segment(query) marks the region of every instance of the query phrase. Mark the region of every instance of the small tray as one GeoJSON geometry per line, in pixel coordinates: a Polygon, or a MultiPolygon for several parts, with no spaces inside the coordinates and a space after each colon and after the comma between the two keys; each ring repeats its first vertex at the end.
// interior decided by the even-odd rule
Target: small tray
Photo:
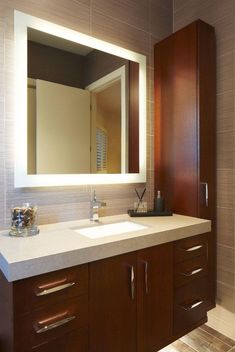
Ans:
{"type": "Polygon", "coordinates": [[[130,217],[143,217],[160,216],[172,216],[173,214],[172,212],[167,210],[162,212],[157,212],[153,210],[150,210],[146,212],[138,212],[132,209],[130,209],[126,212],[128,213],[130,217]]]}

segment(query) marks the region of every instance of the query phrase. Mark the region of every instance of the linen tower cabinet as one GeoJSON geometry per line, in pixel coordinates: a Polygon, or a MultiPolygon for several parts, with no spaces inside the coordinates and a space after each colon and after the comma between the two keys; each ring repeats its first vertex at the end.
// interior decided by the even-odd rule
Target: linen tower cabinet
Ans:
{"type": "MultiPolygon", "coordinates": [[[[201,20],[197,20],[184,28],[179,30],[155,45],[155,75],[154,79],[155,85],[155,192],[160,189],[165,199],[166,207],[175,213],[208,219],[212,220],[212,231],[206,235],[206,258],[194,259],[190,263],[187,258],[174,258],[182,266],[192,265],[192,273],[201,267],[197,262],[206,260],[208,268],[207,280],[203,283],[198,277],[194,282],[178,282],[176,272],[174,277],[175,287],[174,297],[175,301],[173,330],[176,335],[181,332],[186,324],[183,316],[178,311],[178,301],[186,299],[188,290],[196,291],[199,298],[200,294],[200,286],[202,296],[206,294],[209,303],[206,310],[215,307],[215,266],[216,250],[215,227],[216,177],[215,109],[215,37],[214,28],[201,20]]],[[[194,322],[195,324],[198,309],[200,305],[194,309],[194,322]]]]}

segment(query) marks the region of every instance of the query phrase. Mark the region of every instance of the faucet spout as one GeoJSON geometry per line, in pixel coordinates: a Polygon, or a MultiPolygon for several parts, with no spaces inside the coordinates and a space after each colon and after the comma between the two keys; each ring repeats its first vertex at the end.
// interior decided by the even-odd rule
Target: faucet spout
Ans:
{"type": "Polygon", "coordinates": [[[99,221],[99,209],[105,206],[106,206],[106,202],[101,201],[97,200],[96,193],[94,190],[92,201],[91,199],[90,208],[90,221],[100,222],[99,221]]]}

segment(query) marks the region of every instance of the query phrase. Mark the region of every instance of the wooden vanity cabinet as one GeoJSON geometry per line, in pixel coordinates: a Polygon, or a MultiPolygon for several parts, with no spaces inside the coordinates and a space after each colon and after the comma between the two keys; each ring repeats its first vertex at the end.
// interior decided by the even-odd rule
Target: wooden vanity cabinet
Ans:
{"type": "Polygon", "coordinates": [[[172,243],[169,243],[114,257],[94,262],[90,264],[90,352],[137,352],[153,352],[172,335],[172,243]]]}
{"type": "Polygon", "coordinates": [[[209,251],[208,234],[204,234],[177,241],[174,244],[174,309],[173,332],[174,336],[183,335],[185,331],[191,330],[207,321],[207,312],[211,307],[209,268],[209,251]]]}
{"type": "Polygon", "coordinates": [[[0,350],[6,352],[53,351],[58,351],[58,345],[63,346],[63,352],[74,352],[80,346],[79,352],[88,352],[88,266],[87,264],[40,275],[30,278],[8,283],[1,273],[0,311],[1,315],[0,320],[1,327],[0,332],[0,350]],[[6,327],[2,326],[6,323],[6,327]]]}
{"type": "Polygon", "coordinates": [[[208,233],[167,243],[69,268],[9,283],[0,271],[0,352],[110,352],[155,352],[206,321],[208,310],[211,306],[210,293],[210,257],[209,234],[208,233]]]}

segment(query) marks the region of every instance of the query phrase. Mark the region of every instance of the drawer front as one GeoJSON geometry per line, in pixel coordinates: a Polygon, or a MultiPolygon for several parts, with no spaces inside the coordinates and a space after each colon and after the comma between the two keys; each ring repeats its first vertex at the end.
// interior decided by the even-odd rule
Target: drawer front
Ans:
{"type": "Polygon", "coordinates": [[[14,309],[16,315],[32,311],[33,309],[45,306],[49,306],[54,303],[80,295],[86,294],[88,291],[88,264],[74,267],[53,272],[18,281],[14,283],[14,303],[15,301],[14,309]]]}
{"type": "Polygon", "coordinates": [[[73,332],[66,334],[62,337],[45,343],[39,346],[31,348],[30,350],[32,352],[57,352],[61,351],[66,352],[88,352],[88,329],[86,328],[81,328],[81,329],[73,331],[73,332]]]}
{"type": "Polygon", "coordinates": [[[189,328],[198,322],[202,319],[206,317],[209,304],[208,297],[208,281],[207,276],[194,281],[187,285],[179,288],[175,291],[174,310],[174,334],[177,334],[183,331],[184,329],[189,328]]]}
{"type": "Polygon", "coordinates": [[[174,247],[174,257],[175,263],[181,262],[182,261],[187,260],[203,255],[207,257],[208,253],[208,241],[207,236],[208,235],[205,234],[201,235],[195,236],[181,240],[175,242],[174,247]]]}
{"type": "Polygon", "coordinates": [[[85,296],[76,297],[66,301],[57,303],[51,306],[41,308],[36,310],[31,313],[28,313],[19,317],[15,321],[15,328],[16,342],[17,346],[25,347],[22,350],[45,343],[60,337],[67,333],[79,328],[88,326],[88,295],[83,295],[85,296]]]}
{"type": "Polygon", "coordinates": [[[187,284],[198,278],[206,276],[208,273],[208,264],[206,256],[200,256],[189,260],[177,263],[175,266],[174,271],[174,285],[175,287],[179,287],[187,284]]]}

